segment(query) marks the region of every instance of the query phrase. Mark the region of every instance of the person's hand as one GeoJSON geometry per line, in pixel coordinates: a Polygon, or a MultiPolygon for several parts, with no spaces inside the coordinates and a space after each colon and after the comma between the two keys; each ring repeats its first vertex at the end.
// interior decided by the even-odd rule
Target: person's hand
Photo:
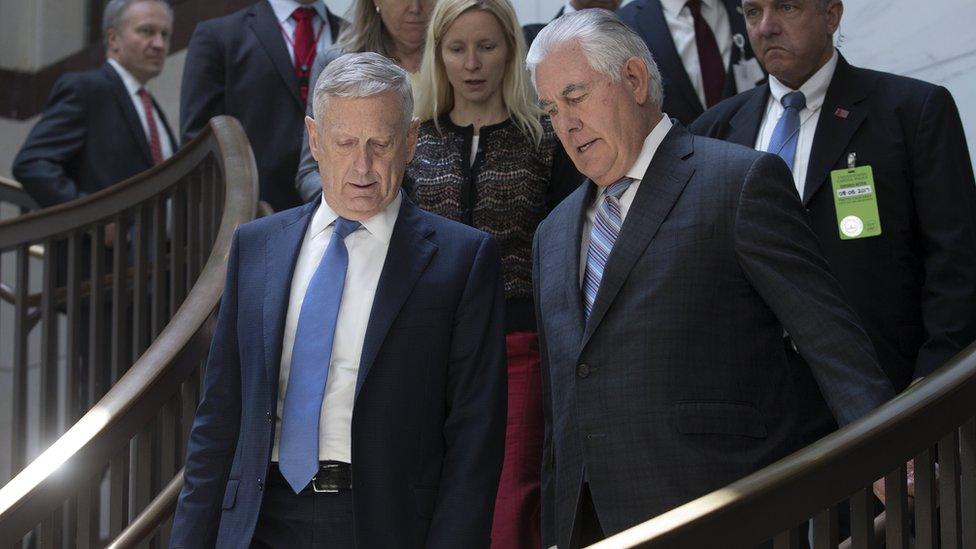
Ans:
{"type": "MultiPolygon", "coordinates": [[[[907,492],[908,498],[915,498],[915,473],[914,460],[911,460],[906,463],[906,470],[907,492]]],[[[875,495],[882,503],[886,503],[885,480],[886,479],[882,478],[873,483],[873,491],[875,495]]]]}

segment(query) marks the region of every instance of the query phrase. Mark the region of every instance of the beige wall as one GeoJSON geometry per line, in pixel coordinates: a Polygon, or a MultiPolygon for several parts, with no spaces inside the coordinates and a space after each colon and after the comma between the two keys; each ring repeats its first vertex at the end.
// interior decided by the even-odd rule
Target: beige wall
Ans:
{"type": "Polygon", "coordinates": [[[32,71],[61,59],[81,49],[85,43],[87,15],[86,3],[79,0],[0,0],[0,68],[24,71],[32,71]]]}

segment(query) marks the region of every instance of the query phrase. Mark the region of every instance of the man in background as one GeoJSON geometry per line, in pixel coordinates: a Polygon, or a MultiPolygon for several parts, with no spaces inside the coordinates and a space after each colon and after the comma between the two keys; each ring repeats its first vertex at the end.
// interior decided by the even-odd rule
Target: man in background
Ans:
{"type": "MultiPolygon", "coordinates": [[[[871,339],[882,366],[897,391],[938,368],[976,339],[976,189],[967,143],[955,103],[946,88],[913,79],[851,66],[834,47],[833,38],[844,12],[841,0],[794,0],[787,11],[775,0],[745,0],[742,4],[751,44],[771,77],[768,83],[717,105],[692,125],[692,131],[779,155],[792,169],[792,179],[823,253],[871,339]]],[[[786,352],[801,381],[806,444],[837,428],[802,357],[788,340],[786,352]]]]}
{"type": "Polygon", "coordinates": [[[703,112],[723,99],[752,88],[765,78],[745,37],[746,31],[739,0],[636,0],[621,8],[618,16],[645,40],[661,72],[664,90],[664,112],[688,126],[703,112]]]}
{"type": "MultiPolygon", "coordinates": [[[[567,0],[564,4],[557,12],[553,18],[553,20],[567,13],[571,13],[580,10],[593,8],[614,11],[620,6],[622,0],[567,0]]],[[[527,47],[530,46],[535,37],[545,25],[545,23],[535,23],[522,26],[525,38],[527,47]]]]}
{"type": "Polygon", "coordinates": [[[31,131],[13,163],[12,174],[42,208],[70,201],[98,191],[148,169],[172,155],[177,146],[165,116],[144,86],[162,71],[169,48],[173,22],[172,10],[164,0],[111,0],[104,11],[103,33],[106,38],[106,63],[97,69],[65,74],[57,80],[41,118],[31,131]]]}
{"type": "Polygon", "coordinates": [[[303,124],[310,87],[311,69],[317,57],[323,55],[336,39],[345,22],[330,12],[322,0],[262,0],[235,13],[198,24],[190,42],[183,74],[180,103],[181,132],[184,142],[196,136],[212,117],[223,114],[233,116],[241,122],[254,152],[259,174],[260,198],[278,212],[299,205],[301,201],[294,185],[303,133],[303,124]]]}

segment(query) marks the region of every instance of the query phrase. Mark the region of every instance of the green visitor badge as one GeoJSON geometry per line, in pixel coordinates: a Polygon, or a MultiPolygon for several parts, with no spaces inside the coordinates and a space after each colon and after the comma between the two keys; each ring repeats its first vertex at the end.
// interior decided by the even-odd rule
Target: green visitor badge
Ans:
{"type": "Polygon", "coordinates": [[[831,171],[831,177],[840,239],[847,240],[876,236],[882,233],[878,209],[875,185],[871,166],[859,167],[831,171]]]}

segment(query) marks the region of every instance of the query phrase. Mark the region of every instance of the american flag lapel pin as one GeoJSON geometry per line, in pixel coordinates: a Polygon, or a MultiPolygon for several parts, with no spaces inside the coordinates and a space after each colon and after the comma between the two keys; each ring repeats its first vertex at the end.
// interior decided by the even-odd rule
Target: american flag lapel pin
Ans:
{"type": "Polygon", "coordinates": [[[840,107],[839,107],[835,110],[834,115],[842,119],[847,119],[850,113],[850,111],[840,107]]]}

